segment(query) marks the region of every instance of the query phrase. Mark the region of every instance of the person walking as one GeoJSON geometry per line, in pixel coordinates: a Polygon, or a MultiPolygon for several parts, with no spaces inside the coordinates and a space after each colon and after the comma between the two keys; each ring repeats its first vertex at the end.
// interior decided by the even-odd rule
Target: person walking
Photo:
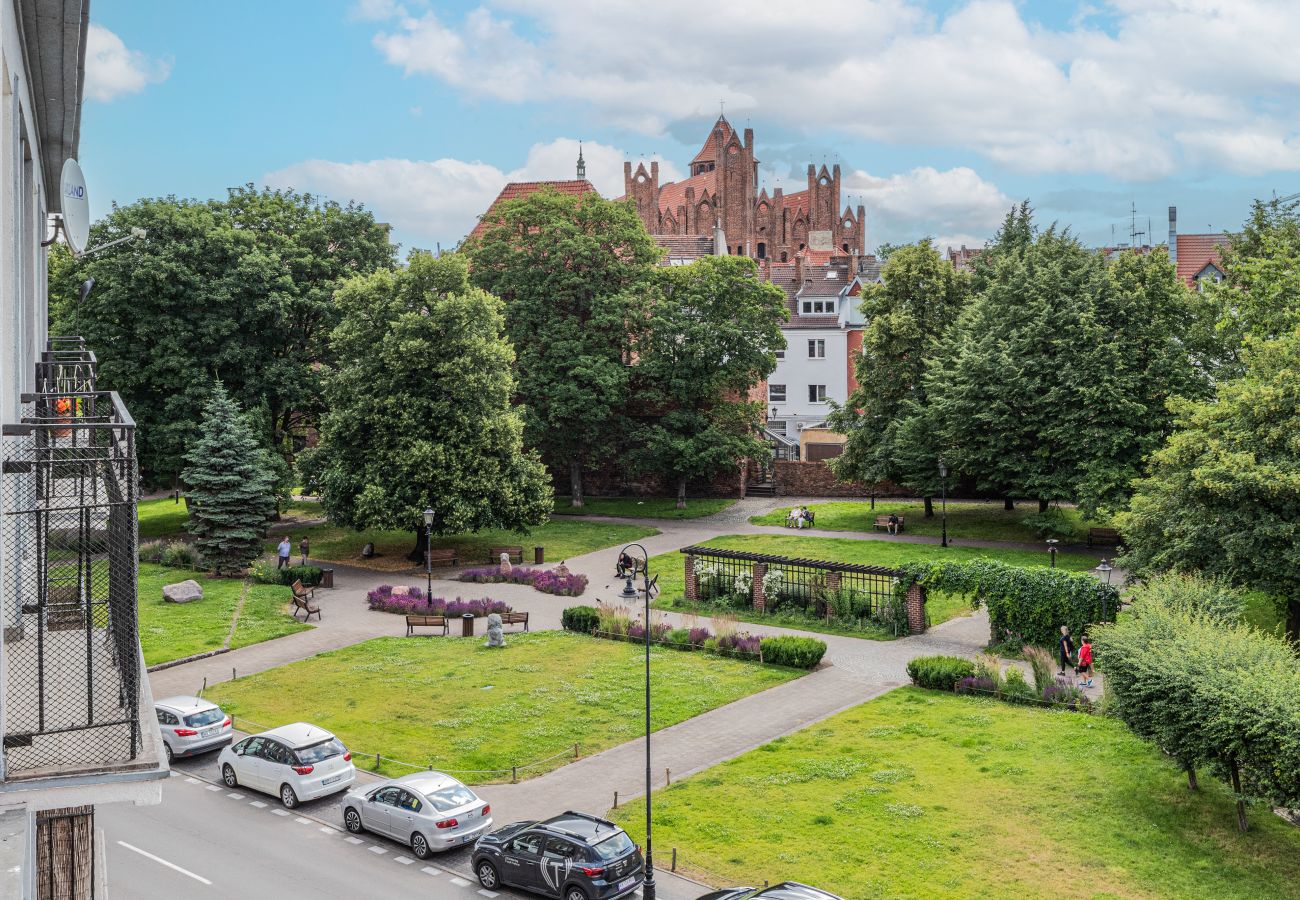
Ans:
{"type": "Polygon", "coordinates": [[[292,551],[292,546],[290,538],[286,535],[282,539],[278,546],[278,556],[277,569],[288,567],[290,566],[290,559],[292,551]]]}
{"type": "Polygon", "coordinates": [[[1062,625],[1060,629],[1061,635],[1059,642],[1059,652],[1061,668],[1059,674],[1064,675],[1067,668],[1073,665],[1074,646],[1069,631],[1068,626],[1062,625]]]}
{"type": "Polygon", "coordinates": [[[308,564],[309,550],[310,549],[308,536],[304,534],[299,543],[299,547],[301,559],[301,565],[305,566],[308,564]]]}
{"type": "Polygon", "coordinates": [[[1078,668],[1080,677],[1079,687],[1093,687],[1093,657],[1090,637],[1085,635],[1082,639],[1079,655],[1079,664],[1078,668]]]}

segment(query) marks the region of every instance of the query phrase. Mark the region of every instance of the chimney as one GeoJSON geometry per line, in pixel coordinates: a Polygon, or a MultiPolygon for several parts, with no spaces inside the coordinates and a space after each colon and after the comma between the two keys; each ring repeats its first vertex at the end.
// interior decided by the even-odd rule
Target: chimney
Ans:
{"type": "Polygon", "coordinates": [[[1168,233],[1168,253],[1170,261],[1176,265],[1177,263],[1177,238],[1176,215],[1176,206],[1170,206],[1168,209],[1169,228],[1168,233]]]}

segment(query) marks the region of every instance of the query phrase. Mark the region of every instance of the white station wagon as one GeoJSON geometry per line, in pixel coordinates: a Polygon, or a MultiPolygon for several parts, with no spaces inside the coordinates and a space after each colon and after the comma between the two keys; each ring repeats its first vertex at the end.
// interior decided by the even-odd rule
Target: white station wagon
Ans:
{"type": "Polygon", "coordinates": [[[285,807],[291,809],[304,800],[315,799],[347,789],[355,781],[355,770],[350,753],[332,733],[306,723],[295,723],[246,738],[223,750],[218,759],[221,778],[228,787],[242,786],[278,796],[285,807]]]}

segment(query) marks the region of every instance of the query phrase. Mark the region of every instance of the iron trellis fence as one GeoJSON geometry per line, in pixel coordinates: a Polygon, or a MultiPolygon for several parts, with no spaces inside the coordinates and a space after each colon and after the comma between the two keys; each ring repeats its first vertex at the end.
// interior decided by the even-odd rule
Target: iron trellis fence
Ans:
{"type": "Polygon", "coordinates": [[[116,393],[94,390],[94,359],[82,349],[46,351],[37,367],[37,384],[47,390],[21,396],[21,421],[4,425],[0,459],[0,552],[3,556],[4,722],[3,746],[7,772],[12,776],[43,769],[110,766],[134,761],[142,750],[139,702],[141,670],[136,609],[137,558],[135,424],[116,393]]]}

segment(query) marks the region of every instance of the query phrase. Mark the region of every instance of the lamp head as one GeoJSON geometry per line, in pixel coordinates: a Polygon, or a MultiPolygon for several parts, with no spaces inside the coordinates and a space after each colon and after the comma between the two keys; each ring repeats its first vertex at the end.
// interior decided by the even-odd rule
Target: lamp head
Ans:
{"type": "Polygon", "coordinates": [[[946,465],[943,459],[941,457],[938,462],[939,472],[941,478],[946,478],[948,473],[946,465]]]}
{"type": "Polygon", "coordinates": [[[435,514],[433,509],[427,507],[423,512],[423,521],[427,529],[433,527],[435,514]]]}

